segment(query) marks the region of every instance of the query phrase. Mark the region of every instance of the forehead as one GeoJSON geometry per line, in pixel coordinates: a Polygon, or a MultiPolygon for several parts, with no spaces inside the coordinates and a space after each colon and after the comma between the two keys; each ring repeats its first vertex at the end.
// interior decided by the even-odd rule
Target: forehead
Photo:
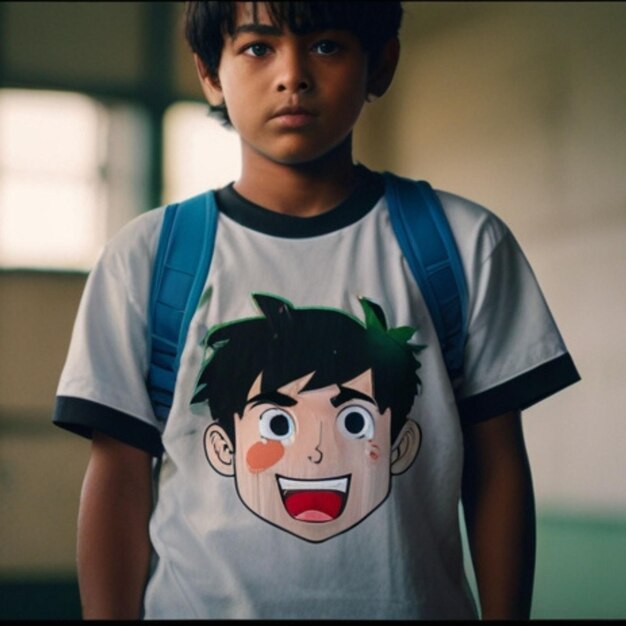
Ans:
{"type": "Polygon", "coordinates": [[[270,12],[266,4],[261,2],[254,3],[252,2],[235,2],[234,5],[235,10],[234,15],[235,23],[238,24],[243,22],[248,23],[259,23],[272,24],[273,22],[270,12]]]}
{"type": "Polygon", "coordinates": [[[283,28],[272,16],[264,4],[257,5],[252,3],[235,3],[235,8],[230,35],[235,38],[242,33],[249,32],[257,34],[270,35],[283,35],[283,28]]]}
{"type": "Polygon", "coordinates": [[[330,29],[351,30],[350,21],[340,2],[334,3],[300,2],[235,2],[233,7],[232,20],[233,31],[242,24],[256,24],[272,26],[279,30],[288,30],[295,34],[306,34],[316,31],[330,29]]]}
{"type": "Polygon", "coordinates": [[[264,5],[254,7],[252,2],[233,2],[233,11],[231,15],[234,25],[236,26],[242,23],[251,23],[262,22],[262,16],[269,21],[269,16],[264,5]]]}

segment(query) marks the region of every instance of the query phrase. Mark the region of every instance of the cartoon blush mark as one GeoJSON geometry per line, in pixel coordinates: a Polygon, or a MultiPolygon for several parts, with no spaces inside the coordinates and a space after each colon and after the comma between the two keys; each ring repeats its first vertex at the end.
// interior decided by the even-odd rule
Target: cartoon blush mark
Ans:
{"type": "Polygon", "coordinates": [[[268,440],[255,443],[248,450],[246,456],[246,460],[249,470],[254,473],[262,472],[278,462],[284,454],[284,448],[281,442],[274,440],[268,440]]]}
{"type": "Polygon", "coordinates": [[[368,446],[365,451],[366,454],[370,460],[375,461],[379,460],[380,454],[380,449],[378,445],[374,443],[370,440],[368,440],[368,446]]]}

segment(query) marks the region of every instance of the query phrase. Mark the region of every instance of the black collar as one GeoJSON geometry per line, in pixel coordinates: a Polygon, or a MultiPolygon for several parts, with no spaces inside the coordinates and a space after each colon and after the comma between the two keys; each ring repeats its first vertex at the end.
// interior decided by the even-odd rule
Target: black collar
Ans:
{"type": "Polygon", "coordinates": [[[234,188],[232,183],[216,191],[216,199],[219,210],[233,220],[246,227],[265,234],[286,238],[304,238],[317,236],[333,232],[356,222],[369,212],[375,205],[384,193],[384,180],[381,174],[373,172],[362,166],[358,166],[360,181],[353,193],[344,201],[332,209],[322,214],[310,217],[297,217],[276,212],[253,203],[241,196],[234,188]]]}

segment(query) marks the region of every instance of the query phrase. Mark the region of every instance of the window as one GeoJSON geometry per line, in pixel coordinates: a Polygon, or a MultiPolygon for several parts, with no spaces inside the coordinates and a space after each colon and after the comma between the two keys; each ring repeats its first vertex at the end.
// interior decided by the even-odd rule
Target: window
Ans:
{"type": "MultiPolygon", "coordinates": [[[[149,199],[149,165],[153,156],[147,115],[140,107],[112,101],[103,102],[81,93],[22,89],[0,89],[0,267],[89,271],[106,241],[124,224],[143,211],[154,208],[149,199]]],[[[239,136],[208,115],[206,105],[182,101],[168,108],[163,120],[164,146],[162,203],[173,202],[226,184],[238,178],[240,168],[239,136]]]]}
{"type": "Polygon", "coordinates": [[[234,130],[225,128],[216,120],[208,116],[207,106],[202,104],[182,102],[173,105],[167,110],[164,119],[164,203],[178,201],[210,189],[224,186],[238,177],[241,165],[239,138],[234,130]]]}
{"type": "Polygon", "coordinates": [[[103,244],[122,224],[145,208],[145,191],[140,191],[146,180],[145,148],[146,130],[140,112],[127,106],[106,105],[80,93],[28,90],[2,89],[0,93],[0,263],[1,267],[87,270],[92,266],[103,244]]]}

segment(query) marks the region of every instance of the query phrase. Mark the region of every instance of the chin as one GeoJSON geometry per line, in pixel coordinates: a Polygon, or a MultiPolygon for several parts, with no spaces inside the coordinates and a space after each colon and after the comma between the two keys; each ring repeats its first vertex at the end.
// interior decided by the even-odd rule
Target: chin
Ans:
{"type": "Polygon", "coordinates": [[[292,145],[287,144],[285,146],[267,153],[271,160],[282,165],[293,166],[300,166],[319,162],[329,157],[334,157],[346,144],[346,137],[337,143],[329,145],[321,145],[312,146],[310,141],[306,141],[306,136],[295,140],[292,145]]]}
{"type": "Polygon", "coordinates": [[[335,521],[316,523],[296,522],[287,524],[282,527],[284,530],[304,540],[314,543],[320,543],[328,540],[348,530],[351,526],[346,526],[346,523],[339,520],[333,520],[335,521]]]}
{"type": "Polygon", "coordinates": [[[316,162],[322,159],[328,153],[324,152],[314,152],[290,151],[275,156],[272,160],[279,164],[289,166],[300,166],[316,162]]]}

